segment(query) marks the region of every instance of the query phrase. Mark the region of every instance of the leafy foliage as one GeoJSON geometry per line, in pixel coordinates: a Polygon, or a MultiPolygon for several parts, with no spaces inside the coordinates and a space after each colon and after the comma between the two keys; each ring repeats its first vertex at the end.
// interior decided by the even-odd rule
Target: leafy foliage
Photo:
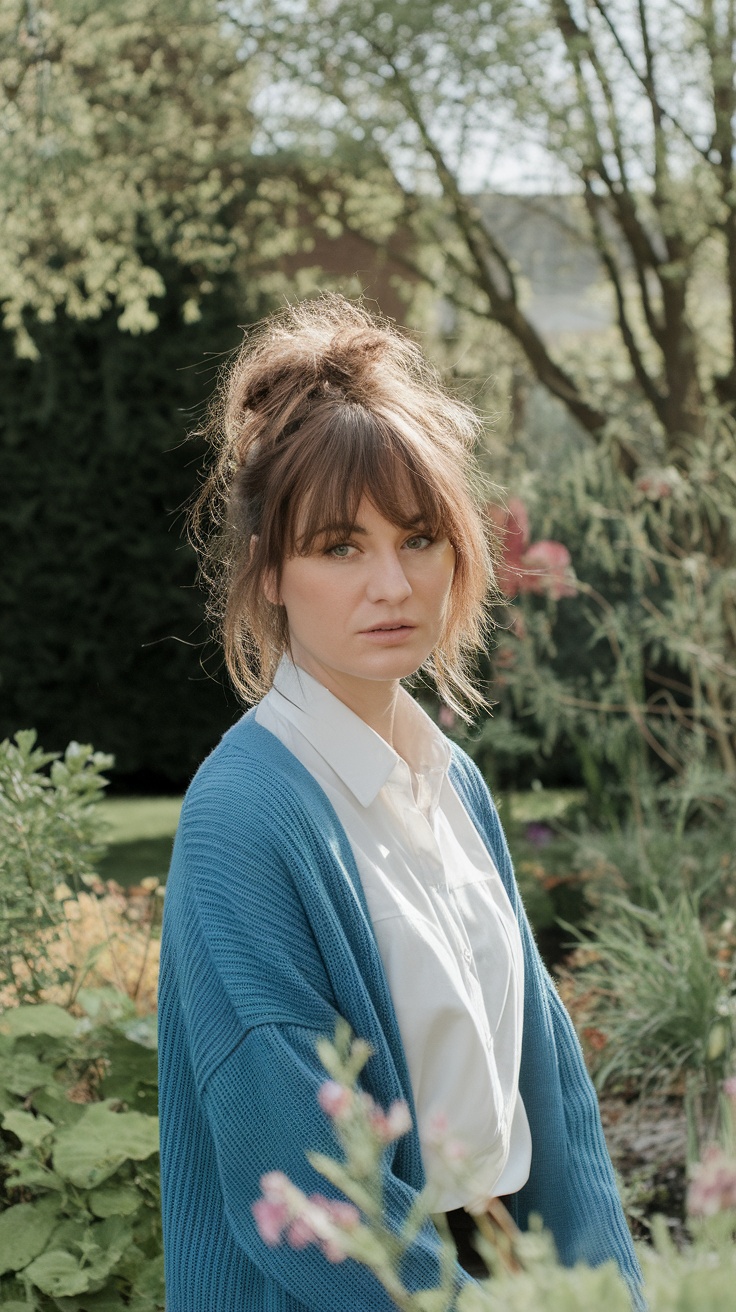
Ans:
{"type": "Polygon", "coordinates": [[[434,0],[410,5],[403,1],[307,0],[297,8],[280,0],[246,4],[231,0],[227,8],[284,93],[265,105],[264,135],[282,145],[284,174],[311,204],[315,221],[389,249],[411,278],[428,284],[458,311],[499,324],[519,345],[536,376],[588,432],[598,435],[633,399],[674,449],[699,429],[703,397],[734,404],[734,303],[726,290],[736,269],[736,193],[734,189],[734,68],[736,37],[732,5],[694,1],[673,8],[666,0],[644,0],[634,8],[614,0],[587,5],[574,0],[501,0],[497,3],[434,0]],[[584,349],[571,359],[562,343],[543,338],[525,302],[525,276],[537,252],[520,261],[491,192],[508,189],[508,164],[516,175],[526,162],[542,174],[541,193],[554,189],[570,197],[563,211],[543,195],[530,196],[529,206],[578,236],[581,249],[599,270],[616,330],[616,364],[601,395],[584,349]],[[703,286],[711,292],[708,313],[693,313],[692,302],[703,286]]]}
{"type": "Polygon", "coordinates": [[[65,919],[56,892],[61,885],[81,889],[83,877],[92,875],[92,863],[101,852],[93,805],[107,782],[101,772],[112,765],[112,758],[72,741],[62,756],[35,748],[35,730],[17,732],[15,742],[5,739],[0,746],[0,983],[15,990],[19,1001],[38,997],[45,986],[58,977],[48,966],[42,934],[49,929],[60,931],[65,919]]]}
{"type": "Polygon", "coordinates": [[[502,689],[502,711],[516,716],[546,756],[571,743],[599,818],[632,808],[640,813],[652,781],[669,781],[670,807],[678,832],[697,815],[713,819],[732,803],[736,778],[736,618],[732,602],[736,571],[736,431],[723,413],[712,413],[703,439],[692,445],[690,469],[656,469],[657,441],[645,433],[626,429],[646,468],[634,483],[617,468],[611,451],[588,448],[553,472],[539,468],[512,471],[524,482],[539,536],[559,538],[569,549],[577,580],[577,596],[542,600],[526,594],[511,610],[492,658],[496,673],[494,687],[502,689]]]}
{"type": "Polygon", "coordinates": [[[2,1204],[0,1215],[0,1301],[4,1308],[22,1307],[33,1312],[111,1312],[116,1308],[152,1312],[164,1307],[163,1272],[158,1174],[157,1065],[154,1027],[142,1034],[132,1002],[111,989],[81,991],[78,1000],[86,1014],[77,1019],[55,1005],[22,1006],[5,1012],[0,1023],[0,1085],[2,1204]]]}
{"type": "Polygon", "coordinates": [[[39,353],[28,316],[48,324],[62,307],[71,318],[94,319],[114,305],[122,332],[149,332],[159,321],[152,303],[166,290],[160,260],[174,261],[187,284],[181,312],[190,323],[198,317],[200,299],[213,289],[211,279],[231,269],[237,248],[228,220],[228,210],[245,190],[244,140],[248,140],[250,77],[232,34],[225,33],[211,0],[151,5],[147,0],[99,5],[82,0],[50,0],[24,7],[4,0],[0,9],[0,113],[4,142],[0,212],[3,257],[0,263],[0,300],[4,302],[5,326],[15,332],[21,353],[34,358],[39,353]]]}
{"type": "Polygon", "coordinates": [[[586,996],[593,1022],[601,1029],[606,1041],[595,1064],[598,1087],[624,1079],[643,1096],[655,1085],[661,1087],[689,1071],[712,1091],[725,1076],[736,1041],[736,962],[726,966],[723,979],[710,937],[700,919],[697,901],[683,893],[673,898],[655,890],[653,909],[645,909],[622,897],[607,896],[590,933],[576,932],[576,985],[586,996]]]}

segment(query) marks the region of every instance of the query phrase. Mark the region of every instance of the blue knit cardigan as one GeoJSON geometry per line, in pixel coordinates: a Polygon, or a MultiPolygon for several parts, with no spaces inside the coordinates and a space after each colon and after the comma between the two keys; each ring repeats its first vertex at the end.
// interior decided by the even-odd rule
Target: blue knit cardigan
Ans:
{"type": "MultiPolygon", "coordinates": [[[[349,841],[323,791],[296,758],[249,713],[230,729],[196,774],[184,801],[166,890],[159,985],[159,1078],[162,1215],[168,1312],[393,1312],[394,1306],[371,1272],[351,1260],[332,1265],[316,1248],[267,1247],[257,1232],[251,1210],[263,1172],[280,1169],[307,1192],[335,1193],[307,1162],[308,1148],[339,1156],[330,1124],[318,1106],[317,1091],[325,1076],[314,1048],[318,1036],[332,1035],[339,1015],[374,1048],[361,1082],[381,1106],[404,1097],[414,1114],[413,1097],[397,1021],[349,841]]],[[[533,1149],[530,1180],[513,1199],[514,1218],[523,1229],[531,1212],[541,1214],[566,1265],[616,1258],[638,1304],[641,1277],[616,1187],[594,1093],[571,1021],[540,958],[516,886],[505,838],[485,782],[467,755],[454,746],[450,776],[499,869],[519,922],[525,958],[525,1007],[520,1086],[531,1129],[533,1149]]],[[[391,1223],[397,1227],[425,1181],[416,1129],[392,1145],[385,1164],[385,1207],[391,1223]]],[[[402,1274],[411,1290],[437,1282],[437,1233],[429,1221],[411,1249],[402,1274]]],[[[458,1267],[458,1284],[470,1279],[458,1267]]]]}

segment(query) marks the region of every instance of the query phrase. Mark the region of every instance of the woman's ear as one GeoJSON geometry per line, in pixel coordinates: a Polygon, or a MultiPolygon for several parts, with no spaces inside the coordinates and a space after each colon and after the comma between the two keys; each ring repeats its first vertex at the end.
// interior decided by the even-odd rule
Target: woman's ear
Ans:
{"type": "MultiPolygon", "coordinates": [[[[270,604],[277,606],[281,604],[279,597],[274,570],[271,568],[263,572],[262,587],[263,593],[270,604]]],[[[250,539],[250,543],[249,547],[251,560],[258,540],[258,536],[253,534],[250,539]]]]}
{"type": "Polygon", "coordinates": [[[269,570],[264,573],[262,583],[262,590],[268,602],[275,606],[281,605],[280,600],[273,570],[269,570]]]}

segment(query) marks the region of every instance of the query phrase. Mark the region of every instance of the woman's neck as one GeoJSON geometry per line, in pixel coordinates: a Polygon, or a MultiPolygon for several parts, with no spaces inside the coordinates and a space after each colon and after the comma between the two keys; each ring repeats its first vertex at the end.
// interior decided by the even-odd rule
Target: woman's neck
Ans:
{"type": "Polygon", "coordinates": [[[315,660],[302,653],[294,653],[294,663],[315,679],[396,750],[394,740],[396,710],[401,687],[399,680],[384,681],[367,679],[353,676],[332,668],[324,668],[315,660]]]}

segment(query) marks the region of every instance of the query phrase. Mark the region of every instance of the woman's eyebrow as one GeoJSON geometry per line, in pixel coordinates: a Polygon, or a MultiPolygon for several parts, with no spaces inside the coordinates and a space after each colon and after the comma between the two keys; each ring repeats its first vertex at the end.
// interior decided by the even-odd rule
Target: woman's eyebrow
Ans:
{"type": "MultiPolygon", "coordinates": [[[[322,526],[315,531],[314,538],[339,534],[358,534],[367,535],[368,531],[365,527],[356,523],[338,522],[322,526]]],[[[427,525],[427,517],[420,513],[401,524],[396,526],[406,530],[419,526],[427,525]]]]}

